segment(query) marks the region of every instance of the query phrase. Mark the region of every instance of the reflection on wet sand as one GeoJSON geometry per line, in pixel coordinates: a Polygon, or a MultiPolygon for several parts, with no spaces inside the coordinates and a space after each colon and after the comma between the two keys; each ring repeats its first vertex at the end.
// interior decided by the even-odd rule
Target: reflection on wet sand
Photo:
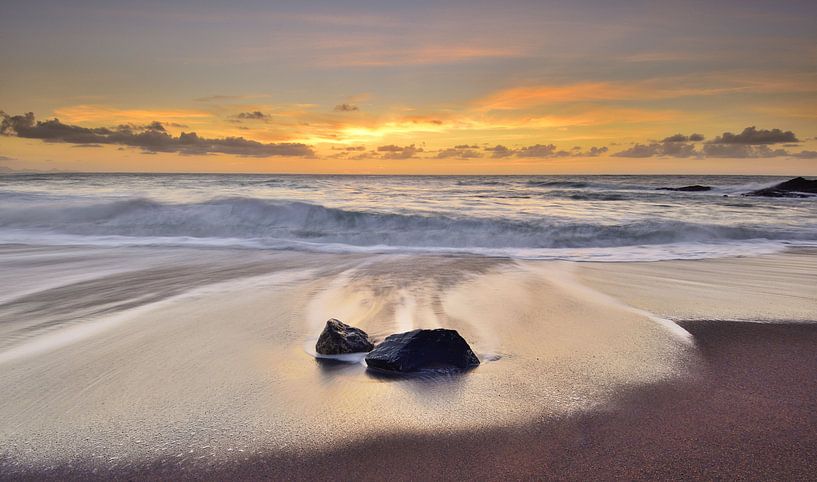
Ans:
{"type": "MultiPolygon", "coordinates": [[[[640,305],[633,306],[583,283],[584,272],[574,264],[469,257],[367,256],[229,250],[151,249],[152,260],[143,260],[139,249],[38,248],[29,252],[32,260],[59,253],[67,268],[40,293],[31,289],[48,271],[29,270],[18,246],[0,252],[0,265],[17,271],[27,287],[0,303],[0,441],[3,468],[84,463],[104,471],[149,461],[186,468],[215,467],[242,454],[308,453],[386,433],[443,433],[511,426],[591,411],[603,406],[625,389],[697,376],[700,354],[685,330],[667,324],[640,305]],[[484,363],[470,372],[452,376],[386,377],[367,370],[365,364],[315,358],[308,348],[330,316],[364,329],[378,342],[391,333],[417,328],[448,327],[461,332],[484,363]],[[86,328],[81,337],[70,334],[86,328]]],[[[720,266],[749,283],[754,265],[735,260],[720,266]]],[[[776,263],[790,255],[778,255],[767,262],[776,263]]]]}

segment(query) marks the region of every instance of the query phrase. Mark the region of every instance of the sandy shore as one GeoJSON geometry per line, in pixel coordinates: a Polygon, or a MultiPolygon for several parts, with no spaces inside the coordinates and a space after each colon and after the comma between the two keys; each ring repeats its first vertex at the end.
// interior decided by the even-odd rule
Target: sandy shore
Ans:
{"type": "Polygon", "coordinates": [[[0,252],[0,464],[0,474],[13,477],[157,477],[314,479],[319,478],[626,478],[746,476],[797,478],[812,472],[817,437],[814,374],[817,325],[802,323],[817,320],[817,255],[806,249],[762,257],[675,262],[580,264],[467,257],[369,256],[239,250],[4,246],[0,252]],[[452,326],[467,338],[484,363],[464,377],[386,381],[367,373],[363,364],[321,364],[309,353],[324,320],[332,315],[363,328],[376,338],[417,327],[452,326]]]}
{"type": "MultiPolygon", "coordinates": [[[[817,356],[817,324],[764,324],[711,321],[683,322],[693,335],[702,355],[701,364],[695,368],[696,379],[683,382],[662,383],[624,391],[603,409],[571,417],[499,429],[435,435],[386,434],[317,454],[257,457],[214,472],[187,474],[197,478],[252,478],[269,477],[282,480],[349,479],[376,480],[550,479],[571,480],[649,479],[744,479],[813,480],[817,455],[817,356]]],[[[164,472],[161,467],[144,467],[130,474],[139,477],[179,476],[175,471],[164,472]]]]}

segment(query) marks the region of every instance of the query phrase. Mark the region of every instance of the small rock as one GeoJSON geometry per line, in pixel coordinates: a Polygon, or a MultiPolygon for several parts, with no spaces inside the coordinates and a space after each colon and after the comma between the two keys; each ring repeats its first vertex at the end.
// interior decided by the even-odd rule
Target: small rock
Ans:
{"type": "Polygon", "coordinates": [[[455,330],[443,329],[417,330],[388,336],[385,340],[366,356],[366,362],[369,367],[383,370],[407,373],[430,370],[467,370],[481,363],[468,344],[455,330]]]}
{"type": "Polygon", "coordinates": [[[316,352],[323,355],[334,355],[352,353],[369,352],[375,347],[369,339],[367,333],[358,328],[352,327],[336,319],[329,319],[326,324],[316,343],[316,352]]]}

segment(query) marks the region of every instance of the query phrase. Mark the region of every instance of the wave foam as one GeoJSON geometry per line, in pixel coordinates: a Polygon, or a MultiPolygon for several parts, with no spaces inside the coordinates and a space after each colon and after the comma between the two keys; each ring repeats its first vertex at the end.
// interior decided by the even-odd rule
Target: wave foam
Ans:
{"type": "Polygon", "coordinates": [[[250,198],[226,198],[197,203],[164,203],[139,198],[133,199],[64,205],[44,204],[0,207],[0,240],[55,240],[110,244],[195,244],[340,251],[392,252],[399,251],[461,252],[500,256],[619,259],[626,252],[641,252],[651,259],[662,259],[660,253],[683,257],[705,256],[707,252],[719,253],[741,251],[735,245],[740,242],[745,249],[778,250],[788,242],[816,240],[813,232],[738,226],[716,225],[664,220],[645,220],[624,224],[603,224],[545,217],[526,220],[388,213],[346,210],[302,202],[273,201],[250,198]]]}

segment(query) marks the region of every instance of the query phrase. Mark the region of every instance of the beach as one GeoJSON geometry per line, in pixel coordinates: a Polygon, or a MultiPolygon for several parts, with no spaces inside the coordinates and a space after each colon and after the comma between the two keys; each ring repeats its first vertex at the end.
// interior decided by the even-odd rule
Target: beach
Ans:
{"type": "Polygon", "coordinates": [[[215,248],[4,245],[0,251],[3,290],[0,341],[0,473],[11,478],[309,478],[599,478],[716,477],[807,478],[816,451],[814,353],[817,343],[817,275],[815,250],[803,248],[759,256],[649,262],[591,263],[468,256],[332,253],[215,248]],[[484,363],[467,374],[393,379],[370,373],[363,363],[341,363],[315,358],[314,340],[330,316],[364,328],[377,343],[390,333],[439,326],[458,329],[484,363]]]}
{"type": "Polygon", "coordinates": [[[34,0],[4,3],[0,17],[0,297],[0,482],[33,480],[284,481],[817,480],[817,0],[605,1],[596,0],[479,2],[265,1],[150,2],[34,0]]]}

